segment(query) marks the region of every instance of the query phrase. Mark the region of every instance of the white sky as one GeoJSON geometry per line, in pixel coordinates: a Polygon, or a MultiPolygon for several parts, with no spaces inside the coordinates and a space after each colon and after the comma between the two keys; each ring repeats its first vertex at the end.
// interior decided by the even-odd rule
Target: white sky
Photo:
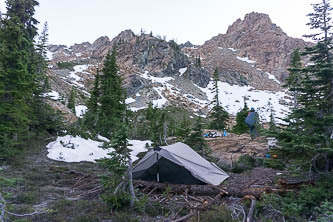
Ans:
{"type": "MultiPolygon", "coordinates": [[[[303,34],[309,33],[309,28],[305,25],[308,21],[306,14],[312,11],[311,3],[317,3],[321,0],[202,0],[39,0],[40,5],[36,10],[36,18],[43,24],[46,20],[49,25],[49,42],[52,44],[61,44],[70,45],[87,41],[92,42],[101,36],[108,35],[111,39],[126,29],[132,29],[135,33],[139,33],[141,28],[147,32],[153,31],[154,35],[158,34],[162,36],[166,35],[167,39],[174,39],[179,43],[190,41],[195,44],[202,44],[207,40],[220,33],[225,33],[229,25],[239,18],[243,19],[246,14],[254,11],[268,14],[274,23],[281,27],[289,36],[301,38],[303,34]]],[[[0,10],[3,11],[4,4],[5,0],[0,0],[0,10]]]]}

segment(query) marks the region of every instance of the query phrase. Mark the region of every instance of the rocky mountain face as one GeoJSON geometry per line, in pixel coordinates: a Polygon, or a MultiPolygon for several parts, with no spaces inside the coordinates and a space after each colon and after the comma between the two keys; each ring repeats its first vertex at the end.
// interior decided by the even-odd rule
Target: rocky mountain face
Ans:
{"type": "Polygon", "coordinates": [[[128,96],[127,102],[133,111],[147,107],[148,102],[152,102],[156,106],[161,107],[169,105],[181,106],[192,111],[197,115],[207,115],[210,109],[209,105],[212,97],[210,92],[212,72],[218,68],[220,78],[230,90],[222,89],[222,104],[232,115],[243,106],[242,96],[248,100],[248,105],[256,107],[267,107],[267,103],[274,104],[273,100],[276,99],[275,110],[281,113],[285,112],[289,103],[288,96],[281,93],[280,81],[285,77],[291,52],[296,48],[302,48],[309,44],[301,40],[288,37],[281,29],[271,22],[267,14],[250,13],[242,20],[238,19],[235,23],[230,26],[226,34],[221,34],[214,37],[201,46],[195,46],[189,42],[179,45],[173,41],[168,42],[160,38],[147,34],[136,35],[130,30],[125,30],[113,39],[103,36],[92,43],[86,42],[68,47],[63,45],[52,45],[48,46],[50,60],[49,65],[49,74],[52,90],[65,98],[69,95],[71,89],[75,87],[78,92],[78,103],[83,104],[88,96],[97,70],[102,68],[103,61],[108,52],[115,46],[117,50],[117,63],[120,69],[120,73],[123,77],[128,96]],[[235,92],[231,91],[233,86],[239,87],[235,92]],[[263,96],[259,93],[266,93],[264,98],[254,98],[263,96]],[[260,103],[260,99],[267,99],[260,103]]]}
{"type": "Polygon", "coordinates": [[[244,75],[250,81],[258,82],[256,78],[251,78],[255,72],[259,71],[259,73],[263,71],[271,74],[276,77],[279,81],[283,81],[286,77],[288,75],[286,71],[290,62],[290,56],[293,50],[297,48],[301,49],[312,44],[308,43],[301,39],[292,38],[282,31],[282,29],[272,22],[268,15],[254,12],[246,15],[243,20],[239,19],[232,24],[228,29],[226,34],[220,34],[207,41],[198,49],[200,54],[204,58],[204,63],[210,72],[216,65],[227,75],[232,75],[233,67],[237,67],[239,73],[246,73],[251,75],[244,75]],[[247,58],[253,62],[253,67],[256,68],[251,70],[242,67],[230,59],[227,53],[231,53],[231,51],[240,58],[247,58]],[[216,55],[219,55],[220,59],[217,62],[216,55]],[[231,61],[224,61],[224,58],[231,61]]]}

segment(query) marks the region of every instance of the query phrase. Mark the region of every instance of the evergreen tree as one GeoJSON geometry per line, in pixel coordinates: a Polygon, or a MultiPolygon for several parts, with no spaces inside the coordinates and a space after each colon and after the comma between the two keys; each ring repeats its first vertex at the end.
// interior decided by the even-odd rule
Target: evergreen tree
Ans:
{"type": "Polygon", "coordinates": [[[214,105],[211,111],[210,116],[212,120],[210,124],[210,127],[211,129],[222,130],[225,128],[226,128],[226,121],[228,120],[229,116],[228,114],[220,104],[219,95],[219,91],[218,84],[219,80],[218,73],[218,69],[216,68],[213,75],[213,79],[214,83],[213,92],[215,95],[213,101],[213,105],[214,105]]]}
{"type": "Polygon", "coordinates": [[[76,91],[74,86],[73,86],[71,91],[70,93],[70,97],[69,97],[67,106],[75,115],[76,113],[75,108],[76,102],[75,104],[76,95],[76,91]]]}
{"type": "Polygon", "coordinates": [[[84,123],[89,130],[95,135],[99,134],[98,125],[99,106],[98,104],[100,97],[100,78],[99,69],[97,69],[97,73],[95,77],[94,84],[94,86],[91,92],[89,93],[91,94],[89,99],[87,102],[87,106],[88,110],[85,115],[84,118],[84,123]]]}
{"type": "Polygon", "coordinates": [[[100,130],[101,135],[107,138],[111,138],[112,132],[116,129],[120,118],[121,120],[122,113],[126,105],[123,101],[125,96],[124,90],[122,88],[122,80],[118,73],[119,69],[116,63],[116,49],[114,46],[111,54],[110,52],[106,57],[104,62],[104,66],[102,70],[103,75],[101,77],[101,86],[100,93],[101,93],[99,101],[100,105],[100,109],[98,123],[100,130]]]}
{"type": "Polygon", "coordinates": [[[187,137],[186,137],[184,142],[205,158],[209,156],[211,152],[211,151],[205,142],[203,135],[203,125],[201,117],[198,117],[194,126],[191,131],[190,135],[187,137]]]}
{"type": "Polygon", "coordinates": [[[7,11],[5,17],[1,20],[0,29],[0,105],[0,156],[5,157],[13,154],[13,148],[22,143],[25,137],[29,136],[29,125],[33,117],[33,114],[31,106],[34,98],[34,93],[39,83],[36,79],[36,61],[34,61],[35,55],[34,39],[37,34],[37,30],[36,26],[38,22],[34,17],[34,7],[38,5],[38,2],[31,0],[20,1],[16,0],[7,0],[7,11]]]}
{"type": "Polygon", "coordinates": [[[289,75],[287,79],[286,78],[286,83],[284,86],[289,88],[290,91],[293,92],[294,106],[295,109],[299,108],[298,107],[298,100],[297,98],[299,93],[298,91],[300,86],[301,78],[302,74],[301,76],[300,70],[302,67],[301,60],[301,56],[298,48],[297,50],[294,50],[291,56],[290,68],[288,69],[289,71],[289,75]]]}
{"type": "Polygon", "coordinates": [[[247,133],[249,131],[249,127],[246,125],[245,120],[248,115],[249,111],[250,111],[248,107],[244,96],[244,106],[236,115],[236,124],[233,128],[233,132],[237,134],[247,133]]]}
{"type": "Polygon", "coordinates": [[[148,127],[149,125],[148,132],[148,137],[152,140],[153,144],[154,147],[166,144],[166,139],[168,131],[167,116],[166,112],[165,110],[161,110],[155,107],[153,107],[152,103],[149,103],[146,112],[146,119],[148,122],[148,127]]]}
{"type": "MultiPolygon", "coordinates": [[[[128,139],[129,130],[128,129],[129,125],[128,120],[127,109],[125,101],[126,96],[124,95],[120,97],[118,103],[123,105],[118,107],[119,116],[113,116],[112,119],[117,122],[117,128],[114,128],[113,130],[111,139],[109,143],[104,143],[104,148],[112,148],[116,150],[107,154],[111,157],[110,158],[106,158],[100,161],[102,165],[108,168],[112,176],[103,176],[103,183],[106,189],[107,190],[103,196],[104,201],[109,204],[113,208],[119,208],[129,203],[130,207],[133,207],[136,200],[137,200],[134,189],[133,185],[132,170],[132,160],[130,154],[128,139]]],[[[119,86],[121,89],[121,81],[119,81],[119,86]]],[[[124,93],[123,89],[121,92],[124,93]]]]}
{"type": "Polygon", "coordinates": [[[269,101],[268,106],[269,108],[271,113],[270,114],[269,130],[271,131],[275,131],[276,129],[276,125],[274,113],[274,110],[271,103],[269,101]]]}
{"type": "Polygon", "coordinates": [[[309,56],[312,64],[300,69],[301,78],[298,89],[298,107],[294,109],[291,115],[285,120],[287,124],[280,132],[277,136],[282,153],[287,157],[300,160],[303,163],[311,163],[312,167],[316,168],[316,159],[323,157],[326,161],[325,170],[328,170],[328,155],[333,153],[332,137],[333,117],[333,76],[332,55],[331,51],[332,47],[332,40],[330,35],[332,27],[331,24],[331,18],[329,13],[332,9],[327,1],[323,0],[320,4],[313,4],[314,12],[309,14],[310,20],[310,28],[319,32],[307,36],[318,42],[312,47],[306,48],[303,55],[309,56]]]}
{"type": "Polygon", "coordinates": [[[185,115],[184,115],[182,120],[178,126],[176,130],[176,136],[177,136],[179,141],[183,142],[187,141],[189,136],[191,132],[191,128],[190,123],[186,118],[185,115]]]}

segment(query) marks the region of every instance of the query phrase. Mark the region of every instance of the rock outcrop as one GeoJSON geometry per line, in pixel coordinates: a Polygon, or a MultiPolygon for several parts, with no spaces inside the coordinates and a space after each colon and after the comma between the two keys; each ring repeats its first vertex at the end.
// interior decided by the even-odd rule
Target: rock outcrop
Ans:
{"type": "Polygon", "coordinates": [[[211,148],[213,152],[215,157],[219,159],[219,163],[224,166],[228,167],[232,167],[234,163],[238,161],[240,157],[244,155],[248,155],[254,157],[264,157],[267,151],[268,145],[267,140],[263,137],[259,137],[252,141],[249,134],[238,135],[230,133],[225,137],[221,137],[206,139],[207,144],[211,148]]]}

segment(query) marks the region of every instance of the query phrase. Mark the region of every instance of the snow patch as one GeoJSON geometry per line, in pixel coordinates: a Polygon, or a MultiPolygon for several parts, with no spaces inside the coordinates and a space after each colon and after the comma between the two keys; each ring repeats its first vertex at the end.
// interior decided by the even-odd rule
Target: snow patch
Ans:
{"type": "Polygon", "coordinates": [[[129,110],[133,111],[131,112],[136,112],[143,109],[144,109],[148,108],[144,106],[145,107],[130,107],[129,110]]]}
{"type": "Polygon", "coordinates": [[[251,64],[256,63],[256,61],[251,60],[247,57],[241,57],[237,56],[237,59],[251,64]]]}
{"type": "Polygon", "coordinates": [[[135,102],[136,100],[132,98],[127,98],[125,101],[126,104],[129,104],[135,102]]]}
{"type": "Polygon", "coordinates": [[[187,67],[179,69],[180,76],[181,76],[187,71],[187,67]]]}
{"type": "Polygon", "coordinates": [[[80,81],[81,80],[81,76],[80,78],[79,76],[74,73],[76,72],[70,72],[70,73],[69,77],[75,80],[76,81],[80,81]]]}
{"type": "Polygon", "coordinates": [[[46,97],[50,97],[48,98],[55,100],[59,100],[60,96],[58,92],[54,91],[50,91],[52,92],[46,93],[42,96],[46,97]]]}
{"type": "Polygon", "coordinates": [[[277,80],[275,76],[267,72],[266,73],[268,76],[268,78],[278,83],[279,84],[281,84],[280,81],[277,80]]]}
{"type": "Polygon", "coordinates": [[[237,49],[231,48],[227,48],[230,50],[234,52],[239,51],[237,49]]]}
{"type": "Polygon", "coordinates": [[[79,105],[75,106],[75,112],[77,117],[82,118],[87,111],[89,109],[84,105],[79,105]]]}
{"type": "Polygon", "coordinates": [[[162,84],[172,80],[174,80],[174,78],[172,77],[156,77],[148,75],[149,73],[148,71],[144,71],[146,72],[142,74],[141,72],[140,75],[140,76],[146,79],[151,80],[152,83],[160,83],[162,84]]]}
{"type": "Polygon", "coordinates": [[[75,56],[77,57],[81,57],[82,55],[82,53],[76,53],[75,56]]]}
{"type": "MultiPolygon", "coordinates": [[[[107,158],[109,152],[115,151],[112,148],[108,149],[102,149],[103,142],[96,141],[89,139],[85,139],[78,136],[74,137],[70,135],[59,137],[54,141],[48,144],[46,147],[48,149],[48,153],[47,157],[54,160],[66,162],[81,162],[83,161],[94,162],[98,159],[107,158]]],[[[129,144],[134,145],[127,147],[132,150],[130,153],[132,160],[134,161],[138,159],[137,154],[141,152],[147,151],[145,146],[147,142],[150,146],[153,142],[146,140],[147,141],[133,140],[129,140],[129,144]]]]}
{"type": "Polygon", "coordinates": [[[164,88],[162,87],[154,87],[154,90],[158,93],[161,98],[162,99],[153,100],[152,102],[154,107],[161,108],[169,101],[163,96],[162,92],[164,88]]]}
{"type": "MultiPolygon", "coordinates": [[[[284,92],[278,92],[263,90],[255,90],[253,87],[247,86],[230,85],[230,84],[223,82],[218,82],[218,86],[220,91],[219,97],[221,104],[225,109],[229,113],[235,115],[244,107],[244,97],[248,98],[247,99],[247,103],[248,107],[254,107],[259,114],[260,117],[263,122],[268,122],[270,119],[271,110],[268,104],[270,103],[272,108],[274,112],[275,117],[283,118],[287,115],[290,110],[287,106],[280,104],[280,100],[284,100],[288,103],[290,101],[284,98],[288,95],[284,92]]],[[[197,87],[207,94],[208,101],[205,103],[208,104],[213,100],[215,94],[212,92],[213,84],[214,84],[212,80],[206,88],[197,87]]],[[[277,123],[280,120],[275,119],[277,123]]],[[[212,104],[208,107],[212,108],[212,104]]]]}
{"type": "Polygon", "coordinates": [[[81,72],[83,72],[88,69],[89,65],[90,66],[92,65],[85,64],[83,65],[77,65],[73,67],[74,69],[74,73],[81,72]]]}

